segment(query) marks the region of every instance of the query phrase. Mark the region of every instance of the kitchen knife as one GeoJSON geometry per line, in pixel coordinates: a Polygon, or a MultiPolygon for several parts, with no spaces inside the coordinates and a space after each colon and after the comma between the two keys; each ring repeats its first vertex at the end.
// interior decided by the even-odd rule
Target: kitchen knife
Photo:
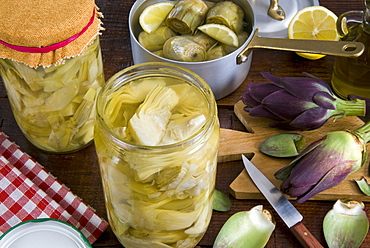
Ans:
{"type": "Polygon", "coordinates": [[[298,211],[284,195],[269,181],[258,168],[253,165],[243,154],[242,159],[245,167],[249,175],[256,186],[272,206],[281,218],[289,228],[293,234],[298,240],[305,248],[321,248],[323,247],[313,235],[307,229],[302,222],[303,218],[301,214],[298,211]]]}

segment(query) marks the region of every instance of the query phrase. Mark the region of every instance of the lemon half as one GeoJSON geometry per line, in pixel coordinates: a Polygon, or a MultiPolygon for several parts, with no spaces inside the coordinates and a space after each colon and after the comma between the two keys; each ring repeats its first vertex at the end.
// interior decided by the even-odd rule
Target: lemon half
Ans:
{"type": "MultiPolygon", "coordinates": [[[[310,6],[304,8],[297,12],[290,22],[288,28],[288,38],[293,39],[325,40],[338,41],[339,39],[339,35],[337,31],[336,24],[338,17],[331,11],[325,7],[321,6],[310,6]]],[[[325,56],[321,54],[303,53],[296,53],[305,58],[313,60],[319,59],[325,56]]]]}

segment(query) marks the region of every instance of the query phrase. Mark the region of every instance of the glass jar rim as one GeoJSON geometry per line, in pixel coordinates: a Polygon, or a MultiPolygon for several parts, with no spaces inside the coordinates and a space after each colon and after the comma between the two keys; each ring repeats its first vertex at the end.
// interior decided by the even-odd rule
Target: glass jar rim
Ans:
{"type": "MultiPolygon", "coordinates": [[[[209,85],[198,75],[190,70],[180,66],[165,62],[147,62],[134,65],[126,68],[113,75],[106,83],[99,92],[96,103],[96,112],[97,124],[103,127],[101,131],[108,135],[111,140],[119,146],[127,149],[131,149],[154,150],[152,149],[164,150],[186,145],[196,142],[200,139],[209,131],[211,126],[215,120],[217,115],[217,110],[215,98],[209,85]],[[125,79],[123,76],[130,76],[130,74],[141,73],[145,73],[145,69],[148,70],[148,68],[157,72],[156,76],[165,75],[164,72],[176,72],[176,76],[182,75],[183,79],[192,84],[197,86],[197,88],[202,94],[207,101],[209,113],[206,124],[195,133],[186,139],[179,142],[163,145],[155,146],[143,145],[128,141],[120,137],[107,126],[102,115],[102,109],[98,106],[103,106],[101,101],[103,101],[104,93],[113,88],[120,86],[125,79]],[[197,81],[197,85],[193,83],[197,81]]],[[[128,81],[134,80],[132,78],[128,81]]]]}

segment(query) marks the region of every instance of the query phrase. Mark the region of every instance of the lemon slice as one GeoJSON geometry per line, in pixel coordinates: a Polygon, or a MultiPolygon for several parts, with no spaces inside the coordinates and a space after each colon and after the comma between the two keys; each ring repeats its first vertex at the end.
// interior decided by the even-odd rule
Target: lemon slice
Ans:
{"type": "Polygon", "coordinates": [[[229,28],[223,25],[219,24],[204,24],[206,25],[199,26],[198,29],[209,36],[218,41],[224,44],[231,46],[238,47],[239,43],[237,35],[229,28]]]}
{"type": "Polygon", "coordinates": [[[174,5],[174,2],[160,2],[150,5],[143,10],[139,17],[139,22],[142,28],[145,32],[150,33],[156,30],[163,22],[169,13],[172,9],[174,5]]]}
{"type": "MultiPolygon", "coordinates": [[[[290,22],[288,28],[288,38],[293,39],[325,40],[338,41],[339,37],[336,26],[337,16],[333,12],[326,8],[322,6],[310,6],[304,8],[297,12],[290,22]]],[[[296,53],[303,57],[308,59],[315,60],[326,56],[321,54],[301,53],[296,53]]]]}

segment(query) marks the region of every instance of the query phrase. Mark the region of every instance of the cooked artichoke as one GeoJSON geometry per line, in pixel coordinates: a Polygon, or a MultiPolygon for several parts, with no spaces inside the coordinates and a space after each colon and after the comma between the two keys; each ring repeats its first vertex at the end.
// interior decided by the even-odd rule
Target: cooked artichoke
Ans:
{"type": "Polygon", "coordinates": [[[185,37],[192,39],[192,40],[201,45],[205,48],[206,52],[208,50],[217,43],[217,41],[209,36],[202,32],[198,32],[197,34],[193,35],[186,35],[185,37]]]}
{"type": "Polygon", "coordinates": [[[212,60],[220,58],[226,55],[228,55],[227,54],[224,49],[222,45],[218,45],[218,46],[213,47],[207,51],[206,58],[206,60],[212,60]]]}
{"type": "Polygon", "coordinates": [[[216,4],[208,11],[206,19],[206,23],[210,23],[221,24],[227,26],[237,34],[239,34],[242,30],[243,26],[244,12],[241,7],[230,1],[223,1],[216,4]]]}
{"type": "Polygon", "coordinates": [[[168,15],[165,21],[166,25],[172,29],[176,32],[180,34],[193,34],[196,29],[204,20],[208,11],[208,7],[206,3],[201,0],[179,0],[171,11],[168,15]]]}
{"type": "Polygon", "coordinates": [[[162,26],[157,29],[151,33],[149,34],[144,31],[140,33],[138,38],[139,42],[143,47],[152,52],[157,51],[162,49],[165,42],[171,37],[176,36],[176,34],[173,30],[166,26],[162,26]]]}
{"type": "Polygon", "coordinates": [[[190,39],[184,36],[174,36],[166,41],[163,47],[163,52],[166,58],[175,60],[179,61],[190,62],[195,62],[204,61],[206,57],[206,52],[205,48],[201,45],[190,39]]]}

